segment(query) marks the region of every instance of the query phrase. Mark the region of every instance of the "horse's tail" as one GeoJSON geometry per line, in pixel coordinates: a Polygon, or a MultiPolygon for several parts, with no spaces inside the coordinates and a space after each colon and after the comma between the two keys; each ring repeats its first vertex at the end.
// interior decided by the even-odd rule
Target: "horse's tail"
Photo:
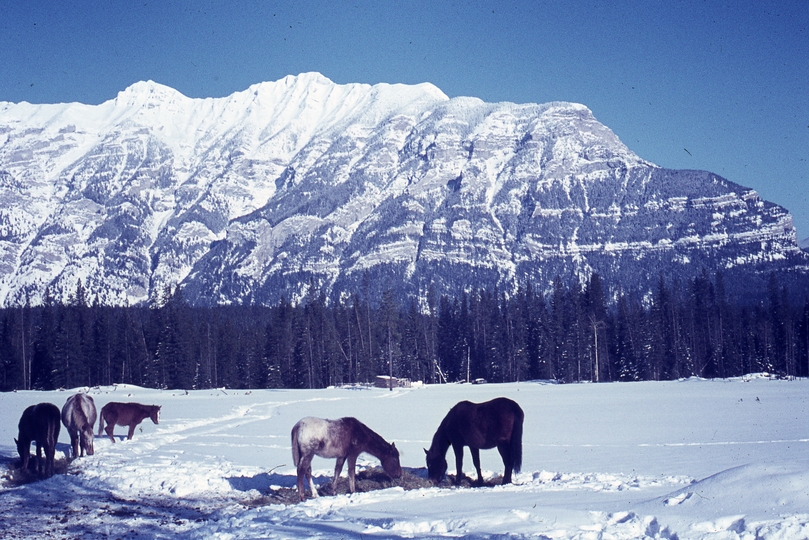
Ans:
{"type": "Polygon", "coordinates": [[[99,425],[98,432],[97,436],[100,437],[103,435],[104,421],[104,409],[102,408],[101,412],[98,416],[99,425]]]}
{"type": "Polygon", "coordinates": [[[513,471],[516,473],[520,472],[522,461],[522,440],[524,413],[518,406],[515,412],[515,417],[511,435],[510,448],[511,459],[513,467],[513,471]]]}
{"type": "Polygon", "coordinates": [[[54,449],[58,441],[58,438],[61,426],[61,421],[60,416],[57,408],[57,411],[54,416],[54,417],[50,419],[49,425],[47,427],[47,432],[46,436],[47,440],[47,446],[54,449]]]}
{"type": "Polygon", "coordinates": [[[298,439],[298,434],[299,424],[295,424],[292,430],[291,435],[291,443],[293,460],[293,464],[297,467],[300,461],[301,455],[298,439]]]}

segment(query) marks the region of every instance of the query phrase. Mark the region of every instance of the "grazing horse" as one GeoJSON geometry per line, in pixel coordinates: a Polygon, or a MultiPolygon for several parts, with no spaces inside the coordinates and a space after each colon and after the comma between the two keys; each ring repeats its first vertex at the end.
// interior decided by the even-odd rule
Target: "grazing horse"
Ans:
{"type": "Polygon", "coordinates": [[[300,500],[305,501],[305,478],[308,478],[313,497],[319,497],[312,478],[311,463],[315,455],[325,458],[337,458],[332,488],[335,495],[338,478],[344,463],[348,458],[348,468],[349,488],[351,493],[355,493],[355,474],[357,457],[364,452],[368,453],[379,459],[385,472],[393,479],[399,478],[402,472],[399,460],[399,453],[394,444],[386,441],[379,435],[353,417],[347,417],[334,420],[307,417],[300,420],[293,428],[291,434],[293,461],[297,468],[297,484],[300,500]]]}
{"type": "Polygon", "coordinates": [[[159,412],[162,406],[152,405],[144,405],[136,403],[109,402],[102,408],[99,423],[98,436],[102,436],[102,432],[105,431],[113,443],[115,442],[113,434],[115,425],[125,426],[129,426],[128,439],[132,440],[135,428],[147,417],[151,419],[155,425],[159,424],[159,412]],[[104,427],[105,420],[108,425],[105,430],[104,427]]]}
{"type": "Polygon", "coordinates": [[[29,406],[23,413],[19,422],[19,435],[15,442],[22,460],[21,467],[23,471],[27,471],[30,454],[30,445],[32,441],[36,441],[36,450],[37,454],[36,467],[37,474],[49,477],[53,475],[55,451],[60,429],[60,414],[57,406],[50,403],[41,403],[36,405],[29,406]],[[45,452],[45,463],[42,462],[42,451],[43,447],[45,452]]]}
{"type": "Polygon", "coordinates": [[[444,418],[434,436],[429,450],[425,449],[428,476],[436,485],[441,482],[447,470],[446,452],[451,445],[456,456],[456,476],[454,482],[458,486],[463,476],[463,447],[468,445],[478,477],[474,485],[482,485],[483,480],[480,465],[479,450],[497,447],[505,466],[502,484],[510,483],[512,479],[512,471],[519,472],[522,459],[522,438],[524,414],[518,403],[503,397],[479,404],[463,401],[455,405],[444,418]]]}
{"type": "Polygon", "coordinates": [[[85,394],[76,394],[68,398],[62,409],[61,418],[70,436],[73,459],[78,457],[81,450],[81,456],[94,454],[94,434],[93,429],[97,416],[96,408],[92,397],[85,394]]]}

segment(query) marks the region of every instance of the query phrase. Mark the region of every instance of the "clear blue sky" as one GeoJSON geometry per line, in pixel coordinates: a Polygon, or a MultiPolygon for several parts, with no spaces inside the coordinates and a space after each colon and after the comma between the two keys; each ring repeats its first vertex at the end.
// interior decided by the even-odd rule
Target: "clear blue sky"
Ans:
{"type": "Polygon", "coordinates": [[[291,74],[317,70],[337,83],[433,83],[450,96],[476,96],[486,101],[541,102],[560,100],[584,103],[636,153],[660,166],[709,170],[758,191],[765,198],[784,206],[794,215],[799,237],[809,237],[809,0],[757,1],[507,1],[287,1],[52,0],[0,0],[0,101],[101,103],[136,81],[149,79],[173,87],[189,97],[218,97],[291,74]]]}

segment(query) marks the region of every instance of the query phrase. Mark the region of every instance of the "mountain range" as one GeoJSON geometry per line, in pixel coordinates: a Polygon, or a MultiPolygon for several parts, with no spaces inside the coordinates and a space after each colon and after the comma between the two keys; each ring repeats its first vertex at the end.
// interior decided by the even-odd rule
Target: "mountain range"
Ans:
{"type": "Polygon", "coordinates": [[[790,213],[751,190],[709,172],[665,169],[636,156],[583,105],[563,102],[540,104],[488,103],[469,97],[449,98],[432,84],[336,84],[316,72],[255,85],[226,97],[194,99],[152,81],[136,83],[100,105],[0,103],[0,306],[71,300],[79,289],[106,305],[141,305],[178,286],[187,302],[197,305],[245,304],[272,305],[284,298],[294,303],[315,292],[335,301],[360,292],[378,299],[385,290],[418,301],[423,309],[435,295],[453,295],[483,287],[509,294],[528,283],[541,292],[551,291],[555,279],[584,282],[596,271],[610,286],[649,294],[661,278],[686,280],[703,272],[722,272],[739,293],[774,274],[806,282],[809,256],[799,248],[790,213]]]}

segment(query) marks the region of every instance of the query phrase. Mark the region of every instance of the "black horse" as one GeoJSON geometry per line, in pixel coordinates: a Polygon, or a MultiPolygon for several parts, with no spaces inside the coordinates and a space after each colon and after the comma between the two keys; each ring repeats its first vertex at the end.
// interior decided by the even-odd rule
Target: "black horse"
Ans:
{"type": "Polygon", "coordinates": [[[468,445],[478,477],[474,485],[482,485],[482,475],[480,465],[479,450],[497,447],[505,466],[503,484],[512,483],[512,472],[520,472],[522,457],[522,438],[524,414],[518,403],[503,397],[479,404],[463,401],[455,405],[444,418],[434,436],[429,450],[425,449],[429,477],[436,485],[441,482],[447,470],[446,452],[451,444],[456,458],[456,469],[455,484],[458,485],[463,477],[463,447],[468,445]]]}
{"type": "Polygon", "coordinates": [[[49,477],[53,475],[54,469],[55,448],[60,430],[60,411],[56,405],[49,403],[41,403],[37,405],[28,406],[23,413],[19,422],[19,435],[15,442],[22,461],[21,466],[22,471],[27,471],[30,454],[30,445],[32,441],[36,441],[37,458],[36,463],[36,470],[39,475],[49,477]],[[42,452],[43,448],[45,453],[45,463],[42,462],[42,452]]]}

